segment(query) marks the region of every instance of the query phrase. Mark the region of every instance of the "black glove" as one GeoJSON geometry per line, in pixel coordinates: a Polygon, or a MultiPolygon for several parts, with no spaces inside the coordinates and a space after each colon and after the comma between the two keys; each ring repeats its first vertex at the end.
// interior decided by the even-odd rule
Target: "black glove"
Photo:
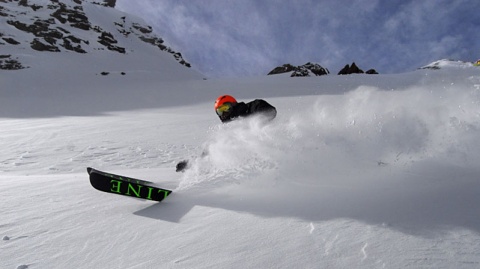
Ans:
{"type": "Polygon", "coordinates": [[[182,160],[184,161],[180,161],[176,166],[176,172],[184,172],[188,167],[188,160],[182,160]]]}

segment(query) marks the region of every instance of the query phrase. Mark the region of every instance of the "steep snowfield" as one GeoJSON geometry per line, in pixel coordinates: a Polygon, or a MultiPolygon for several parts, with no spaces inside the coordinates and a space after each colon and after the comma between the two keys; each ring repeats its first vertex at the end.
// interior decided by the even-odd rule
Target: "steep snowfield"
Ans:
{"type": "Polygon", "coordinates": [[[59,80],[67,80],[66,87],[80,80],[83,87],[89,86],[85,80],[93,75],[98,76],[105,72],[111,76],[134,75],[140,80],[154,76],[160,81],[165,81],[190,78],[199,79],[204,77],[196,71],[179,64],[172,54],[161,50],[155,45],[142,41],[157,38],[153,33],[145,33],[149,28],[142,19],[112,8],[102,6],[85,1],[63,0],[58,3],[44,0],[29,0],[21,5],[17,2],[2,3],[2,16],[0,16],[0,36],[13,39],[20,43],[16,45],[1,41],[1,55],[9,55],[31,69],[23,70],[33,79],[42,81],[42,75],[48,74],[51,78],[42,85],[48,88],[57,85],[59,80]],[[61,15],[65,18],[69,16],[88,17],[87,23],[91,26],[89,30],[80,29],[72,26],[70,22],[62,22],[51,16],[58,8],[59,3],[64,5],[65,9],[79,11],[79,14],[61,15]],[[48,45],[44,36],[48,36],[61,52],[47,52],[41,53],[31,48],[31,42],[36,39],[48,45]],[[78,39],[80,43],[73,43],[73,46],[80,46],[87,53],[77,53],[62,46],[63,40],[55,40],[52,35],[78,39]],[[99,41],[102,34],[108,34],[114,46],[125,49],[125,54],[108,50],[106,45],[102,45],[99,41]],[[33,29],[29,32],[20,30],[13,26],[11,22],[23,23],[25,28],[37,29],[42,34],[35,35],[33,29]],[[38,6],[36,9],[27,6],[38,6]],[[48,7],[54,5],[57,9],[48,7]],[[43,72],[36,72],[41,68],[43,72]]]}
{"type": "MultiPolygon", "coordinates": [[[[480,267],[480,179],[478,138],[480,134],[480,70],[474,67],[443,62],[441,70],[418,70],[408,74],[329,76],[293,79],[280,76],[222,80],[202,80],[179,74],[174,80],[133,72],[124,76],[72,76],[53,82],[49,80],[48,71],[28,70],[1,73],[0,164],[0,268],[475,268],[480,267]],[[89,185],[86,166],[129,176],[150,180],[175,191],[160,204],[98,192],[89,185]],[[266,126],[257,118],[221,125],[212,110],[213,100],[222,93],[234,94],[241,102],[263,97],[278,108],[278,117],[266,126]],[[174,173],[176,161],[201,155],[205,150],[210,154],[195,160],[190,170],[182,174],[174,173]]],[[[79,72],[88,72],[88,66],[79,66],[79,72]]]]}

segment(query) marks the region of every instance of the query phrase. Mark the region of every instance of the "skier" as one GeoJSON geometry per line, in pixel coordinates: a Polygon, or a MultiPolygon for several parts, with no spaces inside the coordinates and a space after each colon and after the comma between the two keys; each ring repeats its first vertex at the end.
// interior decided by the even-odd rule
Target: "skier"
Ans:
{"type": "Polygon", "coordinates": [[[271,105],[267,102],[261,99],[256,99],[252,101],[247,103],[241,102],[237,102],[235,98],[229,95],[222,95],[215,100],[214,108],[216,113],[219,117],[222,122],[225,123],[240,117],[246,117],[254,115],[261,115],[265,116],[269,120],[273,120],[276,116],[276,109],[271,105]]]}
{"type": "MultiPolygon", "coordinates": [[[[275,107],[274,107],[264,100],[260,99],[256,99],[250,102],[246,103],[242,102],[238,102],[233,96],[227,95],[222,95],[215,100],[214,107],[215,111],[222,123],[226,123],[239,118],[243,118],[255,115],[260,115],[269,121],[273,120],[276,116],[277,112],[275,107]]],[[[188,160],[180,161],[176,166],[176,172],[182,172],[188,168],[188,160]]],[[[208,154],[204,151],[201,156],[202,158],[208,154]]]]}

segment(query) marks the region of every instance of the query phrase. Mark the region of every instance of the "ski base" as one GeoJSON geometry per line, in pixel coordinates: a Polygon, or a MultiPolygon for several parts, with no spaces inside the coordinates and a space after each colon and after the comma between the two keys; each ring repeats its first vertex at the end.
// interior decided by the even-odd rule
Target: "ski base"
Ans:
{"type": "Polygon", "coordinates": [[[127,196],[160,202],[173,192],[171,190],[160,188],[152,182],[113,174],[101,171],[88,167],[87,171],[89,175],[91,185],[96,189],[104,192],[127,196]]]}

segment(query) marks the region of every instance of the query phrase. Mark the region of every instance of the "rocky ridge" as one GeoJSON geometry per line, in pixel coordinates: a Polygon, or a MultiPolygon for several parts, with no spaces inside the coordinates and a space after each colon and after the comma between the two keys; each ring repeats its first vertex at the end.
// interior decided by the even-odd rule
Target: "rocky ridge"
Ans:
{"type": "MultiPolygon", "coordinates": [[[[0,8],[0,48],[17,48],[18,51],[31,49],[42,52],[71,52],[84,54],[96,51],[106,50],[121,54],[128,54],[134,50],[128,46],[131,39],[136,39],[156,47],[160,50],[170,53],[179,63],[187,67],[192,67],[189,63],[185,61],[180,53],[173,50],[164,44],[164,40],[156,36],[151,27],[138,22],[132,21],[126,13],[118,20],[111,23],[114,28],[98,23],[99,19],[90,17],[87,10],[94,10],[91,12],[101,12],[100,8],[115,8],[116,0],[65,0],[61,1],[57,0],[0,0],[3,4],[0,8]]],[[[27,68],[14,53],[0,53],[0,69],[9,70],[15,70],[27,68]]]]}
{"type": "Polygon", "coordinates": [[[324,68],[318,64],[309,62],[305,64],[300,66],[294,66],[290,64],[285,64],[281,66],[278,66],[268,73],[268,75],[275,75],[279,74],[290,73],[291,72],[290,76],[293,77],[302,77],[319,76],[326,75],[330,73],[328,69],[324,68]]]}
{"type": "MultiPolygon", "coordinates": [[[[309,62],[305,64],[300,66],[294,66],[290,64],[285,64],[281,66],[276,67],[267,74],[270,75],[276,75],[281,74],[290,73],[290,77],[303,77],[318,76],[327,75],[330,73],[329,70],[316,63],[309,62]]],[[[343,69],[339,71],[338,75],[355,74],[360,74],[364,73],[369,74],[378,74],[376,70],[371,69],[365,72],[361,69],[353,62],[352,65],[346,65],[343,69]]]]}
{"type": "Polygon", "coordinates": [[[351,65],[346,65],[339,71],[338,75],[358,74],[364,74],[362,73],[371,74],[378,74],[378,72],[374,69],[369,69],[369,70],[365,72],[356,65],[354,61],[351,65]]]}

